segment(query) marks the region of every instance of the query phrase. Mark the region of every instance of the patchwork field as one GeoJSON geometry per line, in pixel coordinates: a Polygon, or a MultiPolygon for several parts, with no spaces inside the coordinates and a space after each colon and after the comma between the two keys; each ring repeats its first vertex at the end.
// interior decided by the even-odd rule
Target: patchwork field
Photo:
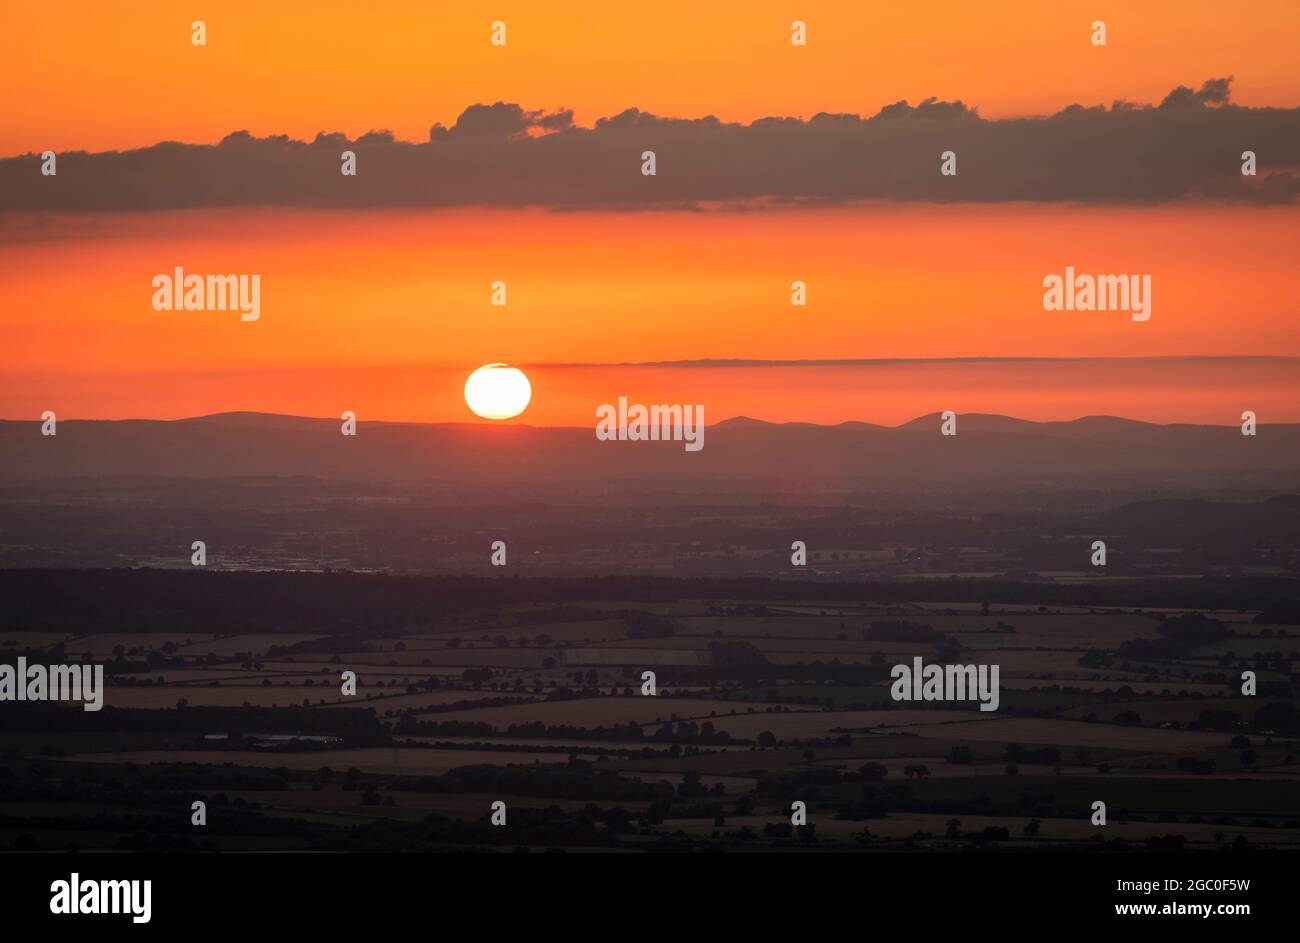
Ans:
{"type": "Polygon", "coordinates": [[[70,756],[66,760],[100,763],[233,765],[264,768],[313,771],[326,766],[340,772],[354,767],[365,773],[431,775],[457,768],[487,762],[501,765],[544,764],[564,764],[564,755],[509,751],[479,752],[468,750],[366,748],[305,752],[265,751],[203,751],[195,750],[143,751],[108,754],[98,753],[70,756]]]}
{"type": "MultiPolygon", "coordinates": [[[[777,846],[807,839],[783,829],[793,797],[808,800],[817,843],[854,848],[959,847],[991,841],[1027,848],[1176,834],[1207,850],[1238,842],[1277,848],[1300,848],[1300,805],[1288,799],[1300,778],[1300,732],[1284,726],[1300,704],[1294,696],[1241,697],[1237,685],[1202,678],[1225,670],[1221,653],[1268,650],[1271,661],[1294,646],[1285,626],[1260,637],[1251,613],[1222,613],[1225,637],[1163,659],[1121,657],[1121,644],[1164,639],[1156,615],[1062,607],[968,604],[763,604],[682,599],[647,603],[580,600],[548,621],[538,606],[476,610],[460,620],[425,620],[418,631],[341,639],[319,633],[111,633],[67,638],[67,651],[85,651],[110,663],[104,713],[60,710],[49,729],[0,729],[0,749],[32,789],[0,801],[0,815],[49,808],[91,847],[116,841],[81,829],[97,789],[137,790],[150,809],[166,793],[220,795],[243,824],[215,840],[229,849],[304,847],[276,830],[304,828],[326,843],[376,828],[478,828],[499,798],[520,816],[562,821],[574,849],[589,848],[610,822],[622,849],[666,837],[777,846]],[[927,662],[999,665],[1000,710],[942,701],[895,705],[889,669],[916,656],[927,662]],[[1103,830],[1091,826],[1084,811],[1093,795],[1106,795],[1116,816],[1103,830]],[[657,697],[640,694],[645,670],[657,674],[657,697]],[[51,775],[70,784],[54,799],[41,784],[51,775]],[[344,671],[358,675],[355,696],[339,690],[344,671]],[[574,621],[576,608],[599,617],[574,621]],[[1253,723],[1266,705],[1268,725],[1253,723]]],[[[66,639],[62,633],[8,632],[9,640],[35,656],[66,639]]],[[[1259,667],[1261,683],[1282,687],[1287,676],[1272,661],[1259,667]]]]}
{"type": "MultiPolygon", "coordinates": [[[[508,724],[539,721],[548,725],[565,724],[590,727],[632,723],[643,725],[657,725],[689,720],[711,720],[717,728],[721,722],[736,715],[746,715],[752,712],[766,716],[785,716],[768,714],[772,709],[772,704],[680,698],[648,698],[637,695],[632,697],[604,697],[503,707],[491,707],[448,712],[437,716],[439,720],[449,721],[458,720],[489,723],[504,729],[508,724]]],[[[812,709],[793,705],[791,711],[808,711],[812,709]]]]}

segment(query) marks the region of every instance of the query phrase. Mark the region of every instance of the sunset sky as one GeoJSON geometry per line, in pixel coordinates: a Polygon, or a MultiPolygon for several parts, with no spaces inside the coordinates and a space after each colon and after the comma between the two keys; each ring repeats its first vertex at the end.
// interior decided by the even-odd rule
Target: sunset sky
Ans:
{"type": "Polygon", "coordinates": [[[1205,0],[1143,0],[1139,2],[1007,0],[994,4],[932,0],[921,5],[827,0],[723,0],[713,3],[662,0],[633,16],[596,1],[445,3],[324,0],[307,5],[231,0],[205,6],[158,0],[109,5],[75,0],[57,4],[7,3],[0,32],[6,117],[0,132],[0,153],[80,148],[102,150],[145,146],[164,139],[211,144],[235,129],[308,138],[321,130],[357,133],[385,127],[402,139],[423,140],[434,122],[450,124],[469,103],[505,100],[533,108],[572,107],[582,125],[630,107],[667,115],[746,121],[769,115],[809,117],[818,112],[862,112],[899,99],[963,99],[988,117],[1045,114],[1070,105],[1159,100],[1171,87],[1234,74],[1239,104],[1293,107],[1300,103],[1300,4],[1287,0],[1227,4],[1205,0]],[[190,23],[197,18],[208,24],[208,46],[198,51],[189,43],[190,23]],[[808,23],[808,47],[789,45],[790,23],[797,18],[808,23]],[[506,21],[508,42],[504,49],[488,44],[490,23],[506,21]],[[1090,23],[1107,22],[1105,51],[1089,45],[1090,23]]]}
{"type": "MultiPolygon", "coordinates": [[[[589,425],[596,405],[625,395],[645,401],[705,403],[709,423],[739,414],[778,421],[897,423],[945,408],[1060,420],[1099,412],[1157,421],[1235,422],[1246,408],[1271,421],[1300,421],[1300,306],[1294,289],[1300,218],[1296,201],[994,202],[879,200],[762,209],[418,207],[341,209],[263,206],[92,212],[0,212],[3,353],[0,418],[173,418],[235,409],[412,421],[471,421],[460,390],[471,369],[500,360],[524,367],[535,391],[523,423],[589,425]],[[1045,312],[1041,279],[1070,265],[1082,273],[1151,274],[1154,313],[1142,324],[1122,312],[1045,312]],[[248,324],[231,312],[153,311],[151,279],[180,265],[191,273],[261,273],[261,319],[248,324]],[[507,282],[508,306],[490,306],[491,282],[507,282]],[[790,283],[807,282],[808,306],[790,305],[790,283]],[[742,365],[683,364],[701,360],[752,360],[742,365]]],[[[319,131],[391,130],[399,140],[428,142],[430,125],[453,126],[468,105],[502,100],[531,109],[572,109],[581,128],[631,107],[677,119],[715,115],[726,123],[839,111],[869,116],[899,99],[962,101],[986,120],[1053,114],[1072,104],[1159,103],[1174,87],[1232,75],[1232,103],[1251,108],[1300,107],[1300,4],[1285,0],[1229,7],[1208,3],[1004,3],[993,13],[963,2],[907,5],[749,3],[657,4],[642,19],[610,16],[602,3],[503,4],[486,12],[424,3],[320,3],[295,13],[261,3],[223,3],[208,12],[171,3],[12,5],[3,14],[5,120],[0,128],[0,155],[145,148],[164,140],[213,145],[234,130],[311,141],[319,131]],[[790,20],[808,22],[808,47],[789,45],[790,20]],[[208,46],[190,45],[190,20],[206,20],[208,46]],[[489,24],[507,22],[507,48],[488,44],[489,24]],[[1088,43],[1092,20],[1107,21],[1107,47],[1088,43]]],[[[1224,140],[1225,177],[1232,178],[1239,152],[1255,141],[1224,140]]],[[[31,157],[31,189],[46,184],[31,157]]],[[[79,170],[65,160],[58,182],[79,170]]]]}

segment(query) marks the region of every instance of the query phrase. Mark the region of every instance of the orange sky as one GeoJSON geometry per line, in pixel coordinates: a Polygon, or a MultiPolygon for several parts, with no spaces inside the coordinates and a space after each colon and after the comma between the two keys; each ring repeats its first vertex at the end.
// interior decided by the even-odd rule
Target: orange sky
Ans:
{"type": "MultiPolygon", "coordinates": [[[[556,366],[712,358],[1190,357],[1202,355],[1300,357],[1294,265],[1300,251],[1300,208],[1192,205],[1151,208],[889,204],[848,208],[750,213],[558,213],[499,210],[316,212],[264,209],[0,218],[3,355],[0,416],[31,419],[47,408],[66,418],[175,417],[233,409],[426,421],[471,419],[459,391],[470,369],[497,360],[528,366],[536,394],[523,422],[589,424],[594,406],[622,395],[707,405],[709,422],[741,413],[771,419],[899,421],[937,410],[1002,412],[1042,419],[1105,412],[1160,421],[1231,421],[1246,407],[1274,419],[1300,420],[1300,388],[1291,361],[1078,365],[952,365],[875,368],[650,369],[556,366]],[[1044,312],[1041,279],[1069,264],[1081,272],[1152,274],[1154,316],[1138,325],[1121,313],[1044,312]],[[261,273],[262,319],[248,324],[233,314],[153,311],[149,280],[179,264],[196,273],[261,273]],[[789,305],[790,281],[808,282],[809,306],[789,305]],[[489,306],[489,285],[506,280],[509,306],[489,306]]],[[[451,124],[467,104],[504,99],[532,108],[572,107],[583,125],[631,106],[676,117],[714,114],[727,120],[840,111],[871,113],[897,99],[963,99],[988,117],[1055,112],[1071,102],[1158,101],[1174,86],[1233,74],[1233,100],[1246,105],[1300,106],[1300,3],[1285,0],[1226,5],[1208,0],[933,2],[666,2],[613,14],[606,2],[464,4],[332,2],[299,5],[225,1],[210,8],[172,2],[8,4],[3,9],[0,152],[141,147],[166,139],[213,143],[234,129],[307,138],[322,130],[390,129],[403,139],[424,140],[433,121],[451,124]],[[789,45],[790,20],[808,22],[809,46],[789,45]],[[208,47],[190,45],[190,20],[206,20],[208,47]],[[490,23],[506,21],[508,46],[489,45],[490,23]],[[1088,43],[1094,19],[1107,22],[1107,47],[1088,43]]]]}
{"type": "Polygon", "coordinates": [[[1293,371],[1185,363],[1151,371],[954,368],[897,374],[860,370],[560,370],[543,366],[729,358],[758,359],[1251,356],[1300,357],[1293,265],[1300,252],[1300,208],[884,205],[851,208],[750,213],[565,213],[479,210],[358,212],[223,210],[47,218],[39,240],[10,244],[0,261],[8,301],[0,312],[9,369],[0,375],[0,401],[8,418],[31,417],[50,407],[66,417],[176,417],[238,408],[328,416],[349,408],[374,419],[470,420],[458,389],[469,371],[488,361],[527,365],[538,389],[524,422],[587,424],[596,405],[625,394],[713,404],[710,420],[741,413],[771,419],[898,421],[945,408],[1013,413],[1028,418],[1067,418],[1097,411],[1149,419],[1207,421],[1219,412],[1218,395],[1256,397],[1276,419],[1300,420],[1300,386],[1293,371]],[[234,312],[153,311],[151,278],[180,265],[192,272],[258,272],[262,278],[261,319],[244,324],[234,312]],[[1047,312],[1042,307],[1042,278],[1070,265],[1080,272],[1152,274],[1152,318],[1136,324],[1123,312],[1047,312]],[[808,283],[808,307],[790,305],[790,282],[808,283]],[[490,305],[490,284],[499,278],[507,283],[507,306],[490,305]]]}
{"type": "Polygon", "coordinates": [[[0,94],[7,110],[0,131],[0,154],[72,149],[100,150],[145,146],[164,138],[209,144],[236,129],[309,138],[322,129],[356,134],[383,127],[406,139],[424,140],[433,121],[450,124],[468,104],[506,99],[530,108],[572,107],[583,124],[632,106],[661,114],[746,121],[771,114],[809,117],[820,111],[867,112],[899,99],[963,99],[989,117],[1053,112],[1073,102],[1158,101],[1176,84],[1197,86],[1211,76],[1235,75],[1233,99],[1246,105],[1300,106],[1300,3],[1289,0],[1226,4],[1213,0],[1004,0],[991,4],[944,0],[919,3],[735,0],[705,3],[668,0],[626,9],[591,0],[539,3],[504,0],[490,4],[321,0],[310,5],[241,0],[202,5],[153,0],[114,4],[74,2],[5,4],[0,20],[0,94]],[[808,23],[808,47],[792,47],[788,32],[794,18],[808,23]],[[199,17],[208,25],[208,46],[190,45],[190,22],[199,17]],[[1108,24],[1105,49],[1089,44],[1090,24],[1099,18],[1108,24]],[[507,23],[507,46],[498,49],[487,42],[491,22],[507,23]]]}

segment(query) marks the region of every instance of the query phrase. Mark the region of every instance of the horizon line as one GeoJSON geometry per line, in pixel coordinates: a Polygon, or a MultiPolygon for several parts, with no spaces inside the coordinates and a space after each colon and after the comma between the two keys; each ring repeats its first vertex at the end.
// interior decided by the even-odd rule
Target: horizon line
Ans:
{"type": "MultiPolygon", "coordinates": [[[[1067,419],[1026,419],[1007,414],[982,412],[957,412],[955,417],[968,419],[989,418],[1036,426],[1068,425],[1097,420],[1135,425],[1159,427],[1235,428],[1238,422],[1216,423],[1180,422],[1162,423],[1108,414],[1089,414],[1067,419]]],[[[247,410],[228,410],[169,419],[148,417],[102,418],[59,418],[58,423],[181,423],[224,418],[243,417],[337,423],[340,418],[331,416],[315,416],[247,410]]],[[[941,410],[920,415],[894,426],[863,420],[846,420],[836,423],[821,423],[805,420],[774,421],[738,414],[721,419],[704,427],[710,428],[732,423],[744,423],[777,427],[794,426],[833,429],[848,426],[863,426],[881,430],[897,430],[943,415],[941,410]]],[[[490,421],[458,420],[442,421],[380,419],[357,420],[369,424],[420,426],[454,426],[548,430],[589,430],[589,425],[536,425],[512,420],[490,421]]],[[[0,423],[20,423],[41,424],[41,419],[0,417],[0,423]]],[[[1300,420],[1259,423],[1273,427],[1300,425],[1300,420]]]]}

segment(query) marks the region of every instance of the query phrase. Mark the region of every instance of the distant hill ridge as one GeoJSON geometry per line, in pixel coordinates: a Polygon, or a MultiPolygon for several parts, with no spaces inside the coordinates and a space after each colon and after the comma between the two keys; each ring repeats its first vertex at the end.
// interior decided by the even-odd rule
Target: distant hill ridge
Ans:
{"type": "Polygon", "coordinates": [[[1017,483],[1045,487],[1106,487],[1110,477],[1157,476],[1152,485],[1188,481],[1228,486],[1258,484],[1284,492],[1300,486],[1300,424],[1262,424],[1256,437],[1242,437],[1238,425],[1155,424],[1108,416],[1090,416],[1068,421],[1037,422],[990,414],[959,414],[956,436],[942,437],[937,412],[891,428],[857,421],[828,426],[805,423],[771,423],[743,416],[706,426],[703,451],[686,453],[681,442],[601,442],[590,427],[360,421],[356,437],[341,436],[339,419],[238,412],[171,420],[60,420],[56,437],[42,437],[38,421],[0,421],[0,481],[113,476],[213,477],[308,476],[340,480],[436,482],[449,485],[512,481],[586,487],[609,481],[651,481],[671,491],[731,481],[785,489],[830,488],[976,489],[1017,483]]]}

